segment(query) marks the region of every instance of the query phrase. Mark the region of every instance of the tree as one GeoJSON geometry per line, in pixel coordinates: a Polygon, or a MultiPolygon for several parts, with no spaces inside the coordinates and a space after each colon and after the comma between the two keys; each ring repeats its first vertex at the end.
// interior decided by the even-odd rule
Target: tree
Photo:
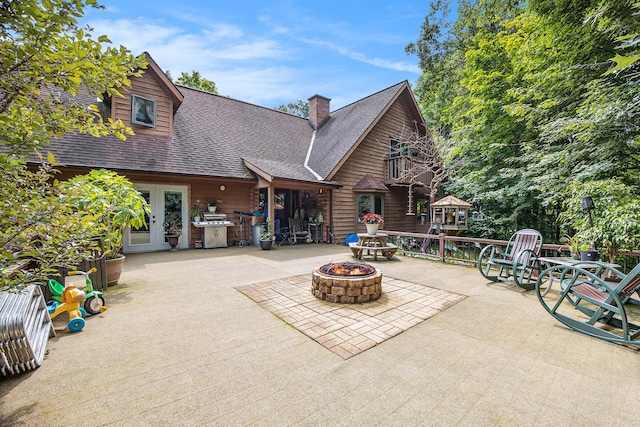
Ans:
{"type": "Polygon", "coordinates": [[[564,210],[560,215],[559,219],[578,232],[579,237],[588,242],[592,242],[597,248],[605,250],[609,257],[610,262],[615,263],[616,257],[620,251],[637,249],[640,245],[640,200],[630,187],[615,179],[606,179],[587,183],[573,181],[568,187],[568,197],[565,201],[564,210]],[[595,207],[591,218],[582,210],[582,199],[586,196],[592,196],[595,207]]]}
{"type": "Polygon", "coordinates": [[[281,111],[291,114],[299,116],[304,118],[308,118],[309,112],[309,105],[308,101],[299,100],[295,102],[291,102],[287,104],[279,105],[273,109],[281,111]]]}
{"type": "Polygon", "coordinates": [[[10,152],[25,154],[43,146],[51,137],[59,137],[69,130],[96,135],[114,134],[123,140],[131,131],[120,121],[102,120],[96,106],[75,101],[73,97],[82,91],[100,99],[105,95],[121,95],[117,90],[130,84],[130,77],[139,75],[139,70],[147,65],[143,58],[137,59],[125,48],[108,46],[110,42],[106,35],[93,39],[91,28],[79,28],[77,20],[82,17],[86,6],[100,8],[94,0],[26,0],[0,2],[0,15],[3,21],[0,30],[0,141],[10,152]]]}
{"type": "Polygon", "coordinates": [[[29,170],[24,161],[12,156],[0,155],[0,170],[3,178],[0,182],[0,267],[0,291],[46,281],[51,274],[58,275],[58,267],[70,268],[84,258],[91,255],[96,246],[89,241],[89,237],[100,234],[102,229],[94,225],[92,216],[75,210],[72,206],[63,200],[59,183],[55,179],[54,158],[50,155],[36,171],[29,170]],[[15,270],[10,267],[29,260],[37,260],[33,269],[25,271],[15,270]]]}
{"type": "Polygon", "coordinates": [[[139,75],[146,64],[143,58],[136,58],[124,47],[112,47],[107,36],[92,37],[92,28],[79,28],[78,23],[86,7],[102,8],[94,0],[0,1],[0,140],[2,179],[0,185],[0,283],[3,288],[45,281],[54,268],[74,265],[93,249],[88,237],[102,232],[91,216],[75,211],[60,198],[60,186],[54,178],[55,160],[52,155],[42,158],[40,168],[34,171],[26,167],[27,156],[44,147],[51,138],[59,137],[68,132],[79,132],[97,136],[112,134],[122,139],[133,132],[120,121],[103,120],[96,105],[80,102],[76,96],[82,92],[100,100],[105,96],[122,96],[119,90],[130,84],[130,77],[139,75]],[[7,269],[18,259],[36,260],[37,268],[27,273],[8,273],[7,269]]]}
{"type": "Polygon", "coordinates": [[[526,2],[506,0],[466,0],[459,2],[458,18],[441,33],[442,26],[424,25],[420,41],[435,48],[413,50],[420,56],[424,72],[417,90],[424,115],[445,130],[452,148],[446,162],[452,172],[446,187],[450,192],[481,206],[488,219],[485,237],[501,237],[521,228],[536,228],[552,239],[560,234],[556,221],[572,180],[595,181],[616,176],[636,194],[639,177],[636,165],[640,159],[639,128],[637,121],[640,105],[637,89],[637,71],[633,65],[622,72],[603,75],[616,51],[615,34],[627,36],[640,33],[637,19],[631,13],[631,2],[612,0],[530,0],[526,2]],[[447,69],[447,77],[433,75],[447,69]]]}
{"type": "Polygon", "coordinates": [[[214,94],[218,93],[214,82],[207,79],[201,76],[200,72],[196,71],[193,71],[189,74],[182,72],[180,77],[176,81],[176,83],[189,87],[205,91],[214,94]]]}
{"type": "MultiPolygon", "coordinates": [[[[443,147],[437,145],[435,139],[442,145],[445,141],[436,133],[436,139],[429,133],[420,132],[418,124],[414,122],[413,129],[404,124],[397,143],[390,146],[390,158],[400,159],[402,165],[399,169],[400,173],[393,181],[397,183],[409,185],[409,194],[411,195],[411,187],[418,185],[427,187],[430,201],[434,202],[440,184],[446,180],[450,171],[445,167],[442,155],[440,153],[443,147]]],[[[382,141],[383,145],[388,146],[388,141],[382,141]]],[[[412,208],[412,202],[408,206],[412,208]]]]}

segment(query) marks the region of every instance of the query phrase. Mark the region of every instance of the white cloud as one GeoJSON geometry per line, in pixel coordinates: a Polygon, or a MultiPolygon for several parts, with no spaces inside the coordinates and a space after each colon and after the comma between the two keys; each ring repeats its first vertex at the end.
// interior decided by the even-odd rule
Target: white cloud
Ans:
{"type": "Polygon", "coordinates": [[[106,20],[101,18],[87,22],[96,29],[95,34],[107,34],[115,45],[124,45],[136,55],[147,50],[163,70],[170,70],[175,79],[183,72],[199,71],[203,77],[215,82],[221,95],[268,107],[305,99],[317,93],[332,98],[332,109],[345,105],[407,78],[407,74],[420,74],[419,67],[409,62],[383,58],[372,39],[380,34],[359,34],[341,22],[326,24],[313,20],[307,22],[301,17],[296,21],[279,20],[266,15],[256,17],[262,25],[240,26],[214,21],[208,16],[175,13],[168,23],[161,19],[141,18],[106,20]],[[363,47],[362,53],[344,45],[355,43],[363,47]],[[376,52],[372,56],[365,52],[376,52]]]}
{"type": "Polygon", "coordinates": [[[417,65],[411,63],[399,61],[390,61],[385,59],[377,58],[370,59],[361,53],[351,51],[346,48],[330,42],[313,39],[304,39],[301,41],[312,45],[325,47],[329,49],[337,52],[351,59],[378,67],[399,71],[404,71],[420,75],[421,71],[417,65]]]}
{"type": "MultiPolygon", "coordinates": [[[[271,67],[260,69],[252,69],[240,67],[229,69],[206,70],[207,74],[215,75],[214,80],[221,95],[227,95],[233,98],[268,107],[274,107],[280,104],[281,99],[297,100],[298,92],[295,83],[298,71],[287,67],[271,67]]],[[[305,99],[313,94],[308,94],[305,99]]]]}

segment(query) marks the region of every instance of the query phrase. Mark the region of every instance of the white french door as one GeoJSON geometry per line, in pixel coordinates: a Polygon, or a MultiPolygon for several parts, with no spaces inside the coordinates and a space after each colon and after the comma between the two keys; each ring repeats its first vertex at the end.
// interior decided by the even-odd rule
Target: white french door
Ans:
{"type": "Polygon", "coordinates": [[[188,233],[189,229],[188,214],[188,186],[163,185],[157,184],[133,184],[151,206],[151,214],[147,219],[147,226],[139,229],[128,230],[124,236],[123,249],[125,253],[158,251],[163,250],[168,250],[170,247],[165,238],[165,222],[174,220],[181,225],[182,233],[179,239],[177,248],[188,248],[188,233]]]}

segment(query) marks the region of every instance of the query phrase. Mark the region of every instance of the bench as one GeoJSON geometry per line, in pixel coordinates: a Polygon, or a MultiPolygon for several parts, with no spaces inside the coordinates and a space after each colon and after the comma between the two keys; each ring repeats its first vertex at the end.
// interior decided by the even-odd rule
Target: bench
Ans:
{"type": "Polygon", "coordinates": [[[393,257],[397,250],[397,245],[388,243],[384,245],[360,245],[356,242],[349,243],[349,247],[356,258],[361,259],[364,251],[367,251],[366,255],[371,255],[371,252],[373,252],[373,257],[377,262],[377,253],[379,252],[385,257],[389,260],[393,257]]]}

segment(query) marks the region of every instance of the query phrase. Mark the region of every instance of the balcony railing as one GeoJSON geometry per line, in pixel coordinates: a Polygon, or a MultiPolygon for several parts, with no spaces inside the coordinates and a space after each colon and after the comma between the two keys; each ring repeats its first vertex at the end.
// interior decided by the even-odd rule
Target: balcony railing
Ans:
{"type": "MultiPolygon", "coordinates": [[[[384,233],[389,235],[389,242],[398,245],[398,253],[408,256],[418,257],[445,262],[473,265],[477,265],[479,255],[482,248],[490,244],[498,245],[504,249],[509,242],[505,240],[481,239],[456,236],[449,236],[442,233],[440,235],[404,232],[384,230],[384,233]]],[[[621,252],[615,261],[622,266],[622,271],[627,272],[634,268],[640,261],[640,250],[621,252]]],[[[569,247],[557,244],[543,244],[541,256],[569,256],[569,247]]]]}
{"type": "MultiPolygon", "coordinates": [[[[387,181],[397,183],[410,183],[412,180],[412,174],[414,173],[412,170],[413,162],[409,156],[400,156],[387,159],[385,161],[387,165],[387,181]]],[[[418,179],[413,179],[413,182],[420,182],[427,184],[430,180],[430,173],[424,172],[419,174],[418,179]]]]}

